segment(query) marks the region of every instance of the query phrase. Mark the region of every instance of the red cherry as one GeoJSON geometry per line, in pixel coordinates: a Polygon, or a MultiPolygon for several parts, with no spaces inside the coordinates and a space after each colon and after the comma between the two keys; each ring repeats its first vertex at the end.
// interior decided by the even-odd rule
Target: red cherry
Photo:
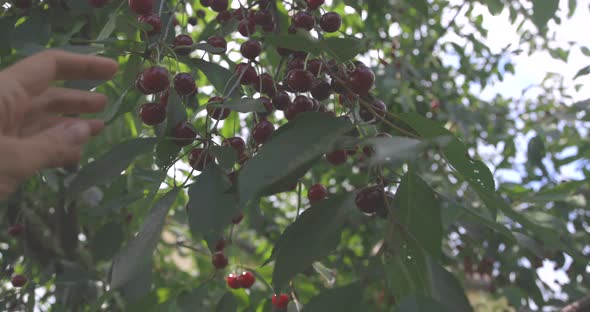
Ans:
{"type": "Polygon", "coordinates": [[[288,107],[289,113],[288,120],[292,120],[294,118],[300,113],[314,110],[314,104],[312,100],[305,96],[301,95],[298,95],[293,101],[293,102],[289,108],[288,107]]]}
{"type": "Polygon", "coordinates": [[[11,280],[11,285],[12,283],[13,287],[18,288],[22,287],[27,283],[27,279],[25,276],[21,275],[14,275],[11,280]]]}
{"type": "Polygon", "coordinates": [[[252,21],[248,19],[243,19],[238,25],[238,30],[241,35],[245,37],[248,37],[255,32],[255,23],[252,21]]]}
{"type": "Polygon", "coordinates": [[[235,225],[240,224],[244,217],[243,213],[240,212],[239,214],[232,218],[231,222],[235,225]]]}
{"type": "Polygon", "coordinates": [[[263,119],[255,126],[252,132],[252,135],[255,141],[259,144],[264,144],[272,135],[275,129],[273,124],[267,120],[263,119]]]}
{"type": "Polygon", "coordinates": [[[203,171],[204,168],[208,165],[212,163],[214,163],[214,157],[206,150],[202,148],[197,148],[192,150],[189,156],[189,163],[193,169],[197,170],[198,171],[203,171]]]}
{"type": "Polygon", "coordinates": [[[313,10],[317,9],[318,8],[325,3],[325,0],[307,0],[307,3],[308,9],[313,10]]]}
{"type": "Polygon", "coordinates": [[[308,198],[311,204],[312,203],[313,203],[321,200],[327,197],[328,193],[326,187],[321,184],[315,184],[309,189],[308,194],[308,198]]]}
{"type": "Polygon", "coordinates": [[[318,59],[311,59],[307,64],[307,69],[315,76],[319,76],[317,75],[321,74],[324,69],[325,66],[324,66],[322,61],[318,59]]]}
{"type": "Polygon", "coordinates": [[[213,254],[212,259],[212,263],[216,269],[221,269],[225,268],[228,264],[228,260],[226,256],[222,253],[224,252],[217,252],[213,254]]]}
{"type": "Polygon", "coordinates": [[[179,146],[186,146],[192,143],[196,137],[197,134],[193,127],[190,123],[185,121],[177,124],[174,128],[172,132],[172,137],[175,138],[174,142],[179,146]]]}
{"type": "Polygon", "coordinates": [[[221,12],[217,15],[216,20],[221,23],[224,23],[230,20],[231,18],[231,13],[228,11],[225,11],[221,12]]]}
{"type": "Polygon", "coordinates": [[[162,23],[160,17],[154,14],[149,14],[151,15],[142,15],[138,16],[137,20],[141,23],[151,25],[152,29],[146,32],[148,36],[152,36],[159,33],[161,30],[162,23]]]}
{"type": "Polygon", "coordinates": [[[227,10],[228,8],[228,0],[211,0],[210,5],[211,9],[217,12],[222,12],[227,10]]]}
{"type": "Polygon", "coordinates": [[[275,28],[275,24],[274,21],[263,25],[262,27],[263,31],[268,33],[273,32],[275,28]]]}
{"type": "Polygon", "coordinates": [[[91,6],[96,8],[100,8],[106,5],[109,1],[110,0],[90,0],[90,4],[91,6]]]}
{"type": "Polygon", "coordinates": [[[296,69],[289,72],[287,78],[287,82],[290,88],[296,92],[306,92],[310,91],[313,83],[314,77],[312,73],[308,71],[299,69],[296,69]]]}
{"type": "Polygon", "coordinates": [[[275,95],[273,96],[272,101],[273,106],[278,110],[284,110],[288,108],[291,104],[291,100],[290,97],[287,92],[280,90],[281,91],[277,91],[275,95]]]}
{"type": "Polygon", "coordinates": [[[380,118],[376,118],[377,121],[379,121],[386,115],[387,109],[385,104],[380,100],[376,99],[370,105],[374,113],[371,110],[365,106],[361,105],[359,112],[361,119],[367,122],[368,122],[375,119],[374,112],[376,114],[376,115],[382,117],[380,118]]]}
{"type": "Polygon", "coordinates": [[[292,50],[280,47],[277,47],[276,49],[278,54],[282,56],[287,56],[291,54],[293,52],[292,50]]]}
{"type": "Polygon", "coordinates": [[[254,40],[252,39],[245,42],[241,45],[240,51],[243,57],[252,60],[259,56],[262,50],[262,45],[258,40],[254,40]]]}
{"type": "Polygon", "coordinates": [[[344,84],[335,77],[331,81],[331,86],[334,91],[339,94],[347,94],[348,92],[344,84]]]}
{"type": "MultiPolygon", "coordinates": [[[[216,108],[209,106],[208,105],[207,110],[207,111],[211,118],[217,120],[222,120],[226,119],[229,115],[231,111],[229,109],[225,108],[216,108]]],[[[224,99],[220,97],[213,97],[209,99],[208,103],[223,103],[224,99]]]]}
{"type": "Polygon", "coordinates": [[[169,78],[169,73],[165,68],[156,66],[145,69],[141,75],[141,86],[143,90],[150,94],[161,92],[168,89],[170,83],[169,78]]]}
{"type": "Polygon", "coordinates": [[[204,7],[209,7],[211,4],[211,0],[200,0],[200,4],[204,7]]]}
{"type": "Polygon", "coordinates": [[[259,100],[261,101],[264,106],[266,110],[267,111],[263,113],[259,113],[260,116],[265,117],[271,114],[274,110],[273,104],[272,104],[271,100],[265,97],[261,97],[259,100]]]}
{"type": "Polygon", "coordinates": [[[241,288],[241,284],[239,280],[239,277],[233,274],[229,274],[226,278],[226,282],[229,288],[233,289],[237,289],[241,288]]]}
{"type": "Polygon", "coordinates": [[[326,154],[326,158],[329,163],[336,166],[336,165],[340,165],[346,162],[347,154],[347,152],[343,150],[338,150],[330,153],[326,154]]]}
{"type": "Polygon", "coordinates": [[[237,65],[236,66],[234,74],[242,77],[240,81],[241,85],[250,85],[256,83],[258,80],[258,76],[255,69],[250,65],[245,63],[241,63],[237,65]]]}
{"type": "Polygon", "coordinates": [[[173,44],[173,48],[178,55],[186,55],[190,54],[192,50],[193,40],[191,36],[184,34],[182,34],[177,36],[174,40],[173,44]]]}
{"type": "Polygon", "coordinates": [[[273,78],[270,74],[266,73],[262,73],[262,74],[258,76],[257,82],[253,84],[254,89],[259,92],[262,93],[266,94],[270,96],[274,96],[276,92],[275,87],[274,79],[273,78]]]}
{"type": "Polygon", "coordinates": [[[329,83],[323,79],[316,79],[313,83],[310,91],[313,98],[319,101],[322,101],[327,99],[331,96],[332,89],[329,83]]]}
{"type": "Polygon", "coordinates": [[[373,214],[379,211],[385,210],[385,195],[382,187],[378,186],[370,186],[359,191],[355,198],[355,202],[358,209],[367,214],[373,214]]]}
{"type": "Polygon", "coordinates": [[[14,6],[20,9],[29,9],[32,5],[32,0],[14,0],[13,2],[14,6]]]}
{"type": "Polygon", "coordinates": [[[212,46],[214,47],[223,49],[223,51],[221,52],[211,53],[214,54],[222,54],[226,52],[227,50],[227,44],[226,40],[222,37],[216,36],[212,36],[207,39],[207,43],[212,46]]]}
{"type": "Polygon", "coordinates": [[[220,238],[217,242],[215,246],[215,251],[223,251],[225,249],[227,241],[223,238],[220,238]]]}
{"type": "Polygon", "coordinates": [[[174,81],[174,85],[175,89],[180,96],[185,96],[190,94],[193,93],[196,87],[195,82],[191,74],[187,73],[180,73],[175,76],[174,81]]]}
{"type": "MultiPolygon", "coordinates": [[[[198,21],[196,17],[189,17],[187,21],[187,23],[191,25],[192,26],[196,26],[198,22],[198,21]]],[[[197,11],[197,15],[199,15],[199,13],[204,13],[204,11],[200,10],[201,11],[197,11]]]]}
{"type": "Polygon", "coordinates": [[[350,75],[348,81],[348,85],[351,90],[357,94],[362,95],[367,95],[370,90],[373,86],[375,80],[375,76],[373,72],[369,68],[362,66],[357,66],[354,70],[350,75]]]}
{"type": "Polygon", "coordinates": [[[132,11],[133,11],[137,14],[142,15],[148,15],[152,13],[153,7],[153,0],[128,0],[128,4],[132,11]]]}
{"type": "Polygon", "coordinates": [[[437,99],[431,101],[431,110],[438,110],[440,107],[440,103],[437,99]]]}
{"type": "Polygon", "coordinates": [[[255,23],[262,26],[267,25],[273,25],[273,19],[272,15],[269,11],[264,10],[255,12],[253,18],[255,23]]]}
{"type": "Polygon", "coordinates": [[[293,25],[297,28],[301,28],[305,29],[309,31],[313,29],[315,25],[315,19],[311,13],[305,11],[301,11],[296,14],[293,18],[293,25]]]}
{"type": "Polygon", "coordinates": [[[238,280],[241,287],[244,288],[248,289],[254,284],[256,279],[253,273],[247,271],[238,276],[238,280]]]}
{"type": "Polygon", "coordinates": [[[301,57],[297,56],[299,57],[294,57],[289,61],[288,66],[287,65],[288,70],[300,69],[304,69],[305,65],[305,57],[301,57]]]}
{"type": "Polygon", "coordinates": [[[232,17],[240,21],[246,18],[248,14],[247,10],[245,8],[241,7],[232,12],[232,17]]]}
{"type": "Polygon", "coordinates": [[[279,296],[278,297],[275,293],[272,298],[272,303],[275,307],[280,309],[284,309],[288,306],[290,299],[288,295],[286,294],[282,294],[279,296]]]}
{"type": "Polygon", "coordinates": [[[223,146],[230,146],[236,151],[238,155],[241,155],[245,153],[246,145],[245,141],[242,138],[238,137],[230,137],[232,138],[228,138],[223,141],[223,146]]]}
{"type": "Polygon", "coordinates": [[[13,237],[15,237],[19,236],[23,233],[25,228],[23,224],[15,224],[8,227],[8,234],[13,237]]]}
{"type": "Polygon", "coordinates": [[[146,103],[141,106],[139,113],[141,119],[144,124],[152,126],[162,123],[166,117],[166,110],[164,106],[159,103],[146,103]]]}
{"type": "Polygon", "coordinates": [[[321,27],[323,31],[330,33],[337,32],[340,28],[342,24],[342,19],[340,15],[338,13],[334,12],[328,12],[324,14],[323,14],[321,18],[320,19],[320,27],[321,27]]]}

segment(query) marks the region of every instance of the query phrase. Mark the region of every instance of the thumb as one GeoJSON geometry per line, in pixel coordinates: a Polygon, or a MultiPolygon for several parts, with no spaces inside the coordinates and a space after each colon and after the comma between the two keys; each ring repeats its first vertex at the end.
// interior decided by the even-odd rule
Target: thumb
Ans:
{"type": "Polygon", "coordinates": [[[37,170],[49,168],[66,167],[77,164],[79,162],[83,145],[88,142],[92,135],[92,129],[90,124],[83,120],[75,120],[58,124],[37,134],[29,139],[29,148],[36,150],[31,154],[34,155],[32,161],[33,165],[37,170]]]}

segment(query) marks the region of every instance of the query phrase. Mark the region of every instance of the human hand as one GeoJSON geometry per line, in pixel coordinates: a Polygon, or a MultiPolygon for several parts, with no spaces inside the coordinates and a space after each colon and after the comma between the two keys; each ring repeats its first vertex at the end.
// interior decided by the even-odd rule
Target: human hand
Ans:
{"type": "Polygon", "coordinates": [[[100,57],[75,54],[56,50],[48,50],[25,59],[0,72],[0,199],[5,198],[15,190],[19,183],[42,169],[73,166],[79,162],[83,146],[94,135],[98,134],[105,125],[101,120],[91,120],[62,116],[74,114],[95,113],[103,110],[107,102],[106,96],[97,93],[51,86],[54,81],[67,80],[94,80],[111,79],[117,70],[118,64],[110,59],[100,57]]]}

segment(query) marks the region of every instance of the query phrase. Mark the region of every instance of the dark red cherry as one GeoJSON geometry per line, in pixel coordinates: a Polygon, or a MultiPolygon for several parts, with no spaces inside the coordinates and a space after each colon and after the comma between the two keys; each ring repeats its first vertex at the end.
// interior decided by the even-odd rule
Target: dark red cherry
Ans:
{"type": "Polygon", "coordinates": [[[214,163],[215,159],[206,149],[201,148],[197,148],[192,150],[189,156],[189,163],[193,169],[197,170],[198,171],[203,171],[204,168],[208,165],[214,163]]]}
{"type": "Polygon", "coordinates": [[[272,298],[272,302],[273,306],[279,309],[286,309],[288,306],[290,300],[288,295],[286,294],[282,294],[278,295],[274,294],[272,298]]]}
{"type": "Polygon", "coordinates": [[[242,288],[249,289],[254,284],[256,279],[254,275],[250,272],[246,272],[248,271],[244,272],[238,277],[239,283],[242,288]]]}
{"type": "MultiPolygon", "coordinates": [[[[211,106],[207,106],[207,111],[211,118],[217,120],[223,120],[227,118],[231,112],[229,109],[225,108],[216,108],[211,106]]],[[[210,103],[223,103],[224,99],[220,97],[213,97],[207,102],[210,103]]]]}
{"type": "Polygon", "coordinates": [[[161,19],[160,17],[154,14],[149,14],[151,15],[142,15],[138,16],[138,22],[149,25],[153,28],[152,29],[147,31],[147,35],[150,36],[156,35],[156,34],[160,33],[162,24],[161,19]]]}
{"type": "Polygon", "coordinates": [[[301,28],[309,31],[313,29],[315,25],[315,19],[311,13],[305,11],[301,11],[297,13],[296,13],[294,17],[293,18],[293,25],[297,28],[301,28]]]}
{"type": "Polygon", "coordinates": [[[218,48],[223,49],[223,51],[219,52],[210,52],[213,54],[222,54],[226,52],[227,50],[227,44],[226,40],[222,37],[216,36],[212,36],[207,39],[207,43],[212,46],[218,48]]]}
{"type": "Polygon", "coordinates": [[[156,66],[145,69],[141,75],[141,88],[148,94],[152,94],[161,92],[168,89],[170,83],[169,78],[169,73],[165,68],[156,66]]]}
{"type": "MultiPolygon", "coordinates": [[[[110,0],[90,0],[90,5],[95,8],[100,8],[106,5],[109,1],[110,0]]],[[[29,1],[30,3],[30,0],[29,1]]]]}
{"type": "Polygon", "coordinates": [[[265,112],[261,113],[259,113],[260,116],[265,117],[271,114],[274,110],[273,104],[272,103],[270,99],[266,97],[260,97],[259,99],[264,106],[266,110],[265,112]]]}
{"type": "Polygon", "coordinates": [[[380,99],[375,99],[370,105],[372,110],[366,107],[365,104],[361,105],[359,112],[361,119],[367,122],[374,120],[379,121],[384,118],[387,112],[386,106],[380,99]],[[375,116],[380,116],[376,118],[375,116]]]}
{"type": "Polygon", "coordinates": [[[222,253],[224,252],[217,252],[213,254],[212,259],[212,263],[216,269],[221,269],[225,268],[228,265],[228,261],[227,257],[222,253]]]}
{"type": "Polygon", "coordinates": [[[246,145],[245,141],[242,138],[238,137],[230,137],[232,138],[228,138],[223,141],[223,146],[230,146],[236,151],[238,155],[241,155],[245,153],[246,145]]]}
{"type": "Polygon", "coordinates": [[[252,132],[252,135],[256,143],[260,144],[264,144],[272,135],[274,131],[274,125],[266,119],[262,119],[254,128],[252,132]]]}
{"type": "Polygon", "coordinates": [[[370,186],[359,191],[356,196],[355,202],[358,209],[367,214],[373,214],[379,211],[384,209],[385,204],[385,196],[383,188],[379,186],[370,186]]]}
{"type": "Polygon", "coordinates": [[[239,214],[232,218],[231,222],[235,225],[240,224],[244,217],[243,213],[239,213],[239,214]]]}
{"type": "Polygon", "coordinates": [[[249,37],[251,35],[255,32],[255,23],[252,21],[248,19],[243,19],[238,25],[238,31],[241,35],[245,37],[249,37]]]}
{"type": "Polygon", "coordinates": [[[305,1],[307,2],[308,9],[313,10],[317,9],[318,8],[325,3],[325,0],[309,0],[305,1]]]}
{"type": "Polygon", "coordinates": [[[329,163],[336,166],[336,165],[340,165],[346,162],[347,156],[347,152],[343,150],[337,150],[330,153],[326,154],[326,158],[329,163]]]}
{"type": "Polygon", "coordinates": [[[188,122],[182,122],[177,124],[174,128],[172,132],[172,136],[175,140],[173,141],[179,146],[186,146],[192,143],[196,137],[197,134],[193,126],[188,122]]]}
{"type": "Polygon", "coordinates": [[[25,276],[21,275],[16,275],[12,277],[11,282],[12,286],[16,288],[18,288],[22,287],[27,283],[27,279],[25,276]]]}
{"type": "Polygon", "coordinates": [[[312,73],[308,71],[299,69],[296,69],[289,72],[287,78],[287,82],[290,88],[296,92],[306,92],[310,91],[313,83],[314,77],[312,73]]]}
{"type": "Polygon", "coordinates": [[[332,92],[332,90],[331,86],[328,82],[323,79],[316,79],[313,83],[312,87],[310,91],[313,98],[319,101],[321,101],[325,100],[329,98],[332,92]]]}
{"type": "Polygon", "coordinates": [[[239,280],[239,277],[233,274],[229,274],[226,278],[226,282],[229,288],[233,289],[237,289],[241,288],[241,284],[239,280]]]}
{"type": "Polygon", "coordinates": [[[152,126],[162,123],[166,117],[166,110],[164,106],[159,103],[146,103],[141,106],[139,113],[141,119],[144,124],[152,126]]]}
{"type": "Polygon", "coordinates": [[[355,93],[361,95],[367,95],[370,90],[373,86],[375,80],[375,76],[373,72],[369,68],[362,66],[357,66],[350,74],[349,78],[347,83],[349,88],[355,93]]]}
{"type": "Polygon", "coordinates": [[[181,55],[187,55],[191,53],[192,51],[193,40],[190,36],[185,34],[181,34],[176,37],[173,43],[173,47],[176,54],[181,55]]]}
{"type": "Polygon", "coordinates": [[[240,51],[243,57],[252,60],[259,56],[262,50],[262,45],[260,41],[251,39],[245,42],[241,45],[240,51]]]}
{"type": "Polygon", "coordinates": [[[242,77],[240,81],[242,85],[250,85],[255,83],[258,81],[258,77],[255,68],[250,65],[246,63],[241,63],[237,65],[236,66],[235,71],[235,75],[241,76],[242,77]]]}
{"type": "Polygon", "coordinates": [[[284,110],[288,108],[291,104],[291,100],[289,95],[287,92],[280,90],[281,91],[277,91],[275,95],[273,96],[272,101],[273,106],[278,110],[284,110]]]}
{"type": "Polygon", "coordinates": [[[153,7],[153,0],[128,0],[128,4],[131,10],[135,12],[136,14],[141,15],[148,15],[152,13],[153,7]]]}
{"type": "Polygon", "coordinates": [[[318,59],[313,59],[307,62],[307,69],[315,76],[316,76],[320,75],[323,71],[324,70],[324,66],[322,61],[318,59]]]}
{"type": "Polygon", "coordinates": [[[19,223],[20,224],[15,224],[8,227],[8,234],[13,237],[17,237],[21,235],[24,231],[25,230],[25,226],[24,225],[19,223]]]}
{"type": "Polygon", "coordinates": [[[211,0],[200,0],[200,4],[204,7],[209,7],[211,4],[211,0]]]}
{"type": "Polygon", "coordinates": [[[222,11],[224,12],[220,12],[216,17],[216,20],[220,23],[224,23],[228,22],[231,18],[232,17],[230,12],[228,11],[222,11]]]}
{"type": "Polygon", "coordinates": [[[270,96],[274,96],[276,92],[274,81],[273,77],[270,74],[266,73],[262,73],[262,74],[258,76],[258,82],[254,83],[253,86],[256,91],[266,94],[270,96]]]}
{"type": "Polygon", "coordinates": [[[174,81],[174,85],[175,89],[180,96],[185,96],[190,94],[193,93],[196,87],[195,82],[191,74],[187,73],[180,73],[175,76],[174,81]]]}
{"type": "Polygon", "coordinates": [[[321,200],[327,197],[328,193],[326,187],[321,184],[315,184],[309,189],[308,194],[308,198],[311,204],[312,203],[313,203],[321,200]]]}
{"type": "Polygon", "coordinates": [[[227,10],[228,8],[228,0],[211,0],[210,5],[211,9],[217,12],[222,12],[227,10]]]}
{"type": "Polygon", "coordinates": [[[323,14],[320,20],[320,27],[321,27],[323,31],[330,33],[337,32],[340,28],[342,24],[342,19],[340,15],[338,13],[334,12],[330,12],[323,14]]]}

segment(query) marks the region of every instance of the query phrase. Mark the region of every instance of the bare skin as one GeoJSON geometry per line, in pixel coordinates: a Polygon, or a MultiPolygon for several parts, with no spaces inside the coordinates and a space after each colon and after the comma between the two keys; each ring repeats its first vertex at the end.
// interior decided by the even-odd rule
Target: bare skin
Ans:
{"type": "Polygon", "coordinates": [[[56,87],[52,86],[55,81],[72,80],[94,80],[111,79],[119,67],[115,61],[102,57],[79,55],[51,49],[25,59],[0,72],[0,201],[11,194],[22,181],[32,176],[42,169],[73,166],[79,162],[83,146],[104,128],[103,121],[66,117],[62,115],[93,113],[102,111],[108,102],[106,96],[97,93],[56,87]]]}

